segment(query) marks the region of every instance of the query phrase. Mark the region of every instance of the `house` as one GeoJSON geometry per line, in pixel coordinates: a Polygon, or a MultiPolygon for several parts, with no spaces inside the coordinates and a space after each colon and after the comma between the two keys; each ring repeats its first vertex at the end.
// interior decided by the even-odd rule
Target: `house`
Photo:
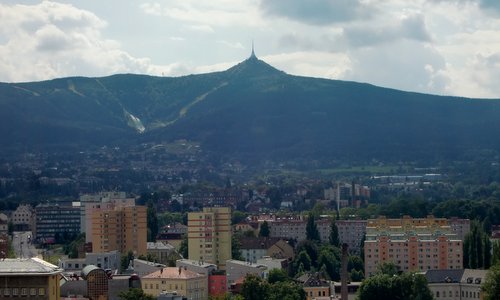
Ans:
{"type": "Polygon", "coordinates": [[[266,274],[269,272],[266,266],[249,262],[236,260],[226,260],[226,266],[227,284],[229,289],[232,289],[234,284],[240,279],[245,277],[249,274],[253,274],[258,276],[262,278],[266,278],[266,274]]]}
{"type": "Polygon", "coordinates": [[[481,284],[484,283],[487,271],[486,270],[464,269],[447,269],[445,270],[428,270],[425,274],[426,280],[427,278],[429,288],[436,299],[442,299],[440,298],[462,300],[483,299],[484,296],[481,290],[481,284]]]}
{"type": "Polygon", "coordinates": [[[300,284],[301,284],[306,294],[306,300],[318,300],[323,299],[325,300],[330,299],[330,295],[333,293],[331,283],[325,279],[317,272],[313,273],[306,273],[295,280],[300,284]]]}
{"type": "Polygon", "coordinates": [[[293,248],[280,238],[276,237],[272,238],[264,237],[258,238],[244,238],[240,240],[240,250],[242,255],[244,259],[248,262],[256,263],[258,259],[266,256],[270,256],[278,258],[288,258],[291,254],[293,258],[293,256],[290,252],[290,247],[293,254],[293,248]]]}
{"type": "Polygon", "coordinates": [[[208,298],[208,283],[207,276],[188,270],[182,267],[166,267],[143,277],[141,280],[142,289],[147,294],[157,297],[163,292],[176,292],[177,294],[193,300],[204,300],[208,298]]]}

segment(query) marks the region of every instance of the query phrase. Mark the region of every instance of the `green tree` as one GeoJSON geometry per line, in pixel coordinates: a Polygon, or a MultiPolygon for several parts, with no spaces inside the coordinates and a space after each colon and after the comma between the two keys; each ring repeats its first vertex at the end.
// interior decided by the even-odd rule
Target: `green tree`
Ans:
{"type": "Polygon", "coordinates": [[[500,264],[500,241],[498,240],[497,240],[493,243],[492,248],[492,265],[500,264]]]}
{"type": "Polygon", "coordinates": [[[332,280],[336,281],[340,280],[340,268],[341,266],[339,249],[332,246],[328,247],[322,247],[319,254],[317,266],[320,268],[325,267],[328,277],[332,280]]]}
{"type": "Polygon", "coordinates": [[[183,258],[187,259],[189,255],[188,242],[188,233],[184,234],[184,235],[179,248],[179,253],[183,258]]]}
{"type": "Polygon", "coordinates": [[[269,294],[267,298],[261,298],[259,299],[280,300],[305,300],[306,296],[305,292],[303,288],[297,284],[291,281],[279,281],[271,285],[269,294]]]}
{"type": "Polygon", "coordinates": [[[148,233],[147,240],[148,242],[152,242],[156,241],[156,238],[158,234],[159,229],[158,226],[158,220],[155,207],[154,206],[152,202],[148,202],[147,213],[147,223],[148,233]]]}
{"type": "Polygon", "coordinates": [[[268,299],[269,297],[270,286],[269,283],[256,275],[252,274],[246,276],[242,286],[241,293],[245,300],[257,300],[268,299]]]}
{"type": "Polygon", "coordinates": [[[400,267],[395,264],[391,262],[386,262],[388,263],[384,263],[377,265],[377,268],[376,273],[379,274],[383,274],[391,276],[397,275],[401,273],[400,267]]]}
{"type": "Polygon", "coordinates": [[[314,216],[311,212],[308,216],[308,218],[306,226],[306,239],[312,241],[321,242],[321,240],[319,232],[316,224],[314,216]]]}
{"type": "Polygon", "coordinates": [[[246,219],[247,215],[247,213],[240,211],[236,210],[232,213],[231,224],[233,225],[237,224],[246,219]]]}
{"type": "Polygon", "coordinates": [[[269,225],[267,221],[264,221],[261,225],[260,227],[259,234],[260,237],[269,237],[270,233],[270,230],[269,225]]]}
{"type": "Polygon", "coordinates": [[[340,242],[338,228],[334,220],[332,220],[330,233],[329,238],[329,240],[330,244],[336,247],[340,247],[340,242]]]}
{"type": "Polygon", "coordinates": [[[388,300],[398,300],[402,299],[409,300],[432,300],[433,296],[432,293],[428,287],[426,278],[421,274],[408,272],[400,275],[377,274],[366,279],[362,283],[358,291],[357,300],[377,300],[381,299],[388,300]]]}
{"type": "Polygon", "coordinates": [[[134,258],[134,255],[132,251],[128,251],[128,253],[121,256],[121,270],[122,272],[127,269],[130,263],[134,258]]]}
{"type": "Polygon", "coordinates": [[[147,294],[145,294],[143,290],[139,288],[133,288],[126,291],[123,291],[119,293],[119,298],[123,300],[153,300],[157,299],[157,298],[147,294]]]}
{"type": "Polygon", "coordinates": [[[500,294],[500,264],[496,264],[489,269],[486,275],[486,279],[481,288],[484,293],[485,293],[484,298],[484,300],[497,300],[500,294]]]}
{"type": "Polygon", "coordinates": [[[231,255],[232,259],[239,260],[244,260],[244,259],[241,253],[241,246],[240,239],[238,235],[234,234],[231,238],[231,255]]]}
{"type": "Polygon", "coordinates": [[[310,256],[308,255],[306,251],[302,251],[295,257],[294,264],[294,271],[295,269],[297,274],[298,273],[300,268],[301,265],[303,269],[303,271],[307,271],[311,270],[312,264],[310,256]]]}
{"type": "Polygon", "coordinates": [[[483,227],[478,221],[473,221],[471,224],[471,230],[465,237],[463,245],[464,261],[464,267],[474,269],[481,269],[488,268],[491,263],[491,257],[490,253],[491,249],[491,244],[488,235],[484,232],[483,227]]]}
{"type": "Polygon", "coordinates": [[[271,284],[278,282],[284,282],[290,280],[290,279],[286,271],[282,269],[280,269],[274,268],[276,269],[271,269],[269,272],[268,278],[268,282],[271,284]]]}

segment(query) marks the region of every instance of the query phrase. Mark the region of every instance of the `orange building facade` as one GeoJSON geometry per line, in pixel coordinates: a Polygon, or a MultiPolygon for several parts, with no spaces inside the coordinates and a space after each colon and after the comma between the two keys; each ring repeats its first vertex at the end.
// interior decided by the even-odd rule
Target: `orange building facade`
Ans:
{"type": "Polygon", "coordinates": [[[135,255],[147,255],[147,208],[144,206],[127,206],[123,207],[117,207],[106,209],[99,209],[93,210],[91,218],[92,222],[92,252],[107,252],[116,250],[123,254],[129,251],[133,251],[135,255]]]}
{"type": "Polygon", "coordinates": [[[447,219],[438,219],[431,217],[419,219],[414,219],[409,217],[405,217],[401,219],[387,219],[383,218],[368,220],[365,243],[364,241],[365,275],[369,276],[375,273],[379,264],[388,263],[393,263],[400,267],[401,271],[424,271],[438,269],[459,269],[463,268],[462,240],[458,239],[456,234],[451,230],[447,219]]]}

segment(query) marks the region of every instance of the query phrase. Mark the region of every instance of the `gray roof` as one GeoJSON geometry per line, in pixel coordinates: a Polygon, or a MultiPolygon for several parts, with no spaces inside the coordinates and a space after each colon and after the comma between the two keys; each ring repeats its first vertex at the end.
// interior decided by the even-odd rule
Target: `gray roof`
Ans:
{"type": "Polygon", "coordinates": [[[37,258],[19,259],[11,259],[7,258],[0,261],[0,275],[13,275],[11,276],[20,275],[24,275],[28,274],[33,275],[49,275],[53,274],[62,273],[63,269],[60,268],[41,259],[37,258]]]}
{"type": "Polygon", "coordinates": [[[445,270],[427,270],[425,274],[426,280],[427,278],[428,283],[457,283],[461,281],[462,276],[464,272],[464,269],[447,269],[445,270]]]}

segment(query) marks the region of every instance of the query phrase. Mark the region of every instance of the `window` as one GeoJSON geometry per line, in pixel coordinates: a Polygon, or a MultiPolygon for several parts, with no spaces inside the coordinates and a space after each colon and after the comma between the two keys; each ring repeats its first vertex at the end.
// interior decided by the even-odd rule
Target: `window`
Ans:
{"type": "Polygon", "coordinates": [[[36,296],[36,288],[31,288],[30,291],[30,295],[32,296],[36,296]]]}
{"type": "Polygon", "coordinates": [[[38,295],[43,296],[45,296],[46,293],[45,288],[39,288],[38,291],[38,295]]]}
{"type": "Polygon", "coordinates": [[[21,296],[27,296],[28,294],[28,289],[26,288],[21,288],[21,296]]]}
{"type": "Polygon", "coordinates": [[[19,292],[18,288],[12,288],[12,294],[13,296],[17,296],[19,292]]]}

